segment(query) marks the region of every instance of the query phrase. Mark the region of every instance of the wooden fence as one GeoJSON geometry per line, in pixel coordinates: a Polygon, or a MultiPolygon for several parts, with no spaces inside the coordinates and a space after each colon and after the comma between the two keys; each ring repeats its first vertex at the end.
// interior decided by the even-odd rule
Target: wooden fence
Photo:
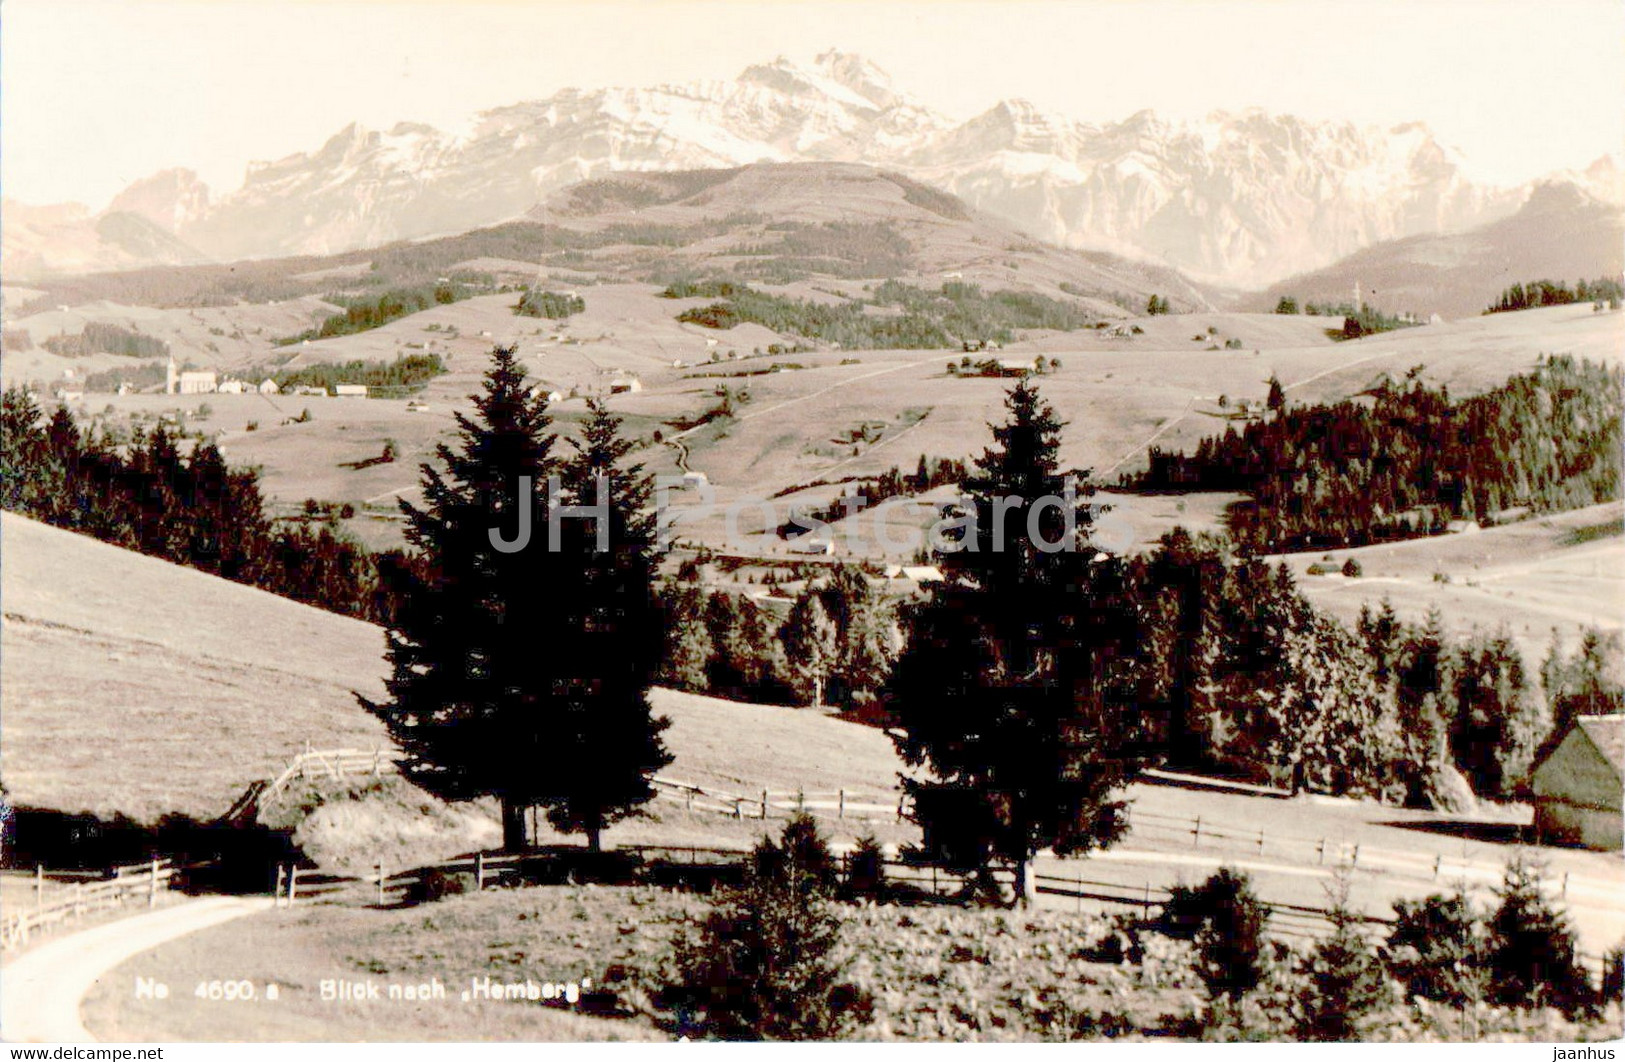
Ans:
{"type": "Polygon", "coordinates": [[[116,866],[97,873],[102,880],[80,880],[56,887],[54,900],[45,902],[45,870],[36,867],[35,902],[27,909],[6,914],[0,932],[0,942],[7,949],[28,943],[32,935],[70,920],[76,921],[95,911],[123,905],[132,900],[145,900],[148,907],[155,906],[160,892],[169,890],[177,882],[178,870],[168,859],[156,859],[144,863],[116,866]]]}

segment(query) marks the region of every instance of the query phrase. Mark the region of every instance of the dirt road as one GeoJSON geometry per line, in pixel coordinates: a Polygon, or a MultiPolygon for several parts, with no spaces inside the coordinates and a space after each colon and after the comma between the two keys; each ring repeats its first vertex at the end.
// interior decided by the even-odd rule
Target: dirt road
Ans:
{"type": "Polygon", "coordinates": [[[93,927],[43,944],[13,958],[0,969],[0,1037],[9,1042],[94,1043],[95,1037],[84,1027],[79,1013],[83,998],[101,977],[129,958],[175,938],[270,907],[270,898],[215,897],[187,901],[178,905],[93,927]]]}

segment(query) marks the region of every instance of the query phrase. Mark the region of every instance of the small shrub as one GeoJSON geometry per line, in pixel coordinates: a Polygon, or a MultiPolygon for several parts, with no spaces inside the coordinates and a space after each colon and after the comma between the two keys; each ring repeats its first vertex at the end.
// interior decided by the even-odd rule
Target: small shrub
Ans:
{"type": "Polygon", "coordinates": [[[765,837],[753,852],[744,885],[724,892],[708,914],[674,940],[672,963],[677,984],[664,996],[679,1009],[679,1024],[722,1039],[822,1039],[832,1037],[849,1025],[865,1021],[872,1007],[860,991],[840,980],[845,961],[839,957],[841,922],[833,901],[834,861],[812,818],[799,814],[785,827],[777,844],[765,837]]]}
{"type": "Polygon", "coordinates": [[[1391,999],[1383,968],[1361,928],[1361,919],[1349,906],[1349,877],[1346,868],[1338,873],[1331,888],[1332,905],[1328,913],[1334,933],[1318,942],[1299,970],[1302,981],[1295,999],[1293,1029],[1299,1039],[1318,1042],[1343,1042],[1363,1039],[1374,1013],[1391,999]]]}
{"type": "Polygon", "coordinates": [[[848,858],[847,888],[854,896],[873,896],[883,893],[885,889],[885,859],[883,849],[873,835],[866,835],[858,839],[855,849],[848,858]]]}
{"type": "Polygon", "coordinates": [[[1198,971],[1211,996],[1237,997],[1257,986],[1263,974],[1262,955],[1265,943],[1264,933],[1269,911],[1253,892],[1249,875],[1222,868],[1197,890],[1198,905],[1204,912],[1202,924],[1195,937],[1199,958],[1198,971]]]}
{"type": "Polygon", "coordinates": [[[1353,558],[1349,558],[1342,567],[1341,571],[1343,576],[1347,578],[1358,578],[1362,576],[1363,570],[1359,562],[1353,558]]]}
{"type": "Polygon", "coordinates": [[[253,432],[258,430],[259,424],[257,420],[251,420],[246,423],[245,428],[245,432],[253,432]]]}
{"type": "Polygon", "coordinates": [[[449,872],[432,867],[424,870],[408,891],[409,902],[414,903],[436,902],[448,896],[459,895],[472,891],[473,882],[472,875],[465,873],[449,872]]]}

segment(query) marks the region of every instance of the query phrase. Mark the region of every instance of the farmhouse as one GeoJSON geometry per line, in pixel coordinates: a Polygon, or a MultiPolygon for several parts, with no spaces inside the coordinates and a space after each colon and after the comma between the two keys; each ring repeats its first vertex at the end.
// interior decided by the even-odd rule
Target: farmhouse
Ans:
{"type": "Polygon", "coordinates": [[[268,378],[259,383],[257,390],[260,394],[273,395],[279,393],[279,387],[274,379],[268,378]]]}
{"type": "Polygon", "coordinates": [[[635,377],[613,379],[610,385],[611,394],[632,393],[642,391],[643,383],[635,377]]]}
{"type": "Polygon", "coordinates": [[[248,389],[248,385],[244,381],[232,379],[228,379],[220,383],[218,387],[218,392],[224,394],[243,394],[248,389]]]}
{"type": "Polygon", "coordinates": [[[367,397],[368,389],[366,385],[352,384],[335,384],[333,391],[334,395],[341,397],[367,397]]]}
{"type": "Polygon", "coordinates": [[[1625,819],[1625,801],[1621,801],[1625,783],[1625,715],[1598,715],[1578,717],[1561,740],[1534,766],[1530,781],[1536,804],[1534,823],[1538,839],[1577,843],[1595,849],[1618,850],[1622,845],[1622,823],[1625,819]]]}

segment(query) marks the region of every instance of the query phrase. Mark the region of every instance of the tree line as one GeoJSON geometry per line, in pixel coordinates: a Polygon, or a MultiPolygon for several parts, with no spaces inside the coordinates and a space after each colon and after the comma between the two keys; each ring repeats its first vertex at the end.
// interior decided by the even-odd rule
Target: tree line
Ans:
{"type": "Polygon", "coordinates": [[[110,323],[93,321],[85,324],[82,332],[76,335],[61,333],[46,338],[42,343],[45,349],[60,356],[75,358],[100,353],[107,353],[136,358],[158,358],[168,356],[170,348],[166,341],[110,323]]]}
{"type": "Polygon", "coordinates": [[[391,361],[357,359],[345,362],[324,362],[293,369],[277,370],[269,374],[283,392],[302,386],[315,386],[327,391],[340,384],[362,384],[374,390],[395,391],[405,393],[420,390],[430,379],[447,372],[440,355],[432,353],[420,354],[406,354],[391,361]]]}
{"type": "Polygon", "coordinates": [[[1127,487],[1151,491],[1238,491],[1251,496],[1230,513],[1230,533],[1244,549],[1265,552],[1362,545],[1441,532],[1454,519],[1489,521],[1505,510],[1559,511],[1617,499],[1621,473],[1622,371],[1568,355],[1545,357],[1537,368],[1483,394],[1454,402],[1445,388],[1432,388],[1414,377],[1406,384],[1387,381],[1358,397],[1329,404],[1293,407],[1282,404],[1268,417],[1202,440],[1192,455],[1152,448],[1145,472],[1124,479],[1127,487]]]}
{"type": "Polygon", "coordinates": [[[0,507],[117,545],[339,613],[382,622],[393,614],[395,600],[388,588],[388,574],[412,564],[400,550],[375,555],[326,524],[277,522],[267,517],[256,471],[229,467],[215,444],[203,440],[183,452],[185,440],[162,425],[117,444],[103,433],[83,433],[64,407],[45,417],[30,393],[18,387],[5,390],[0,416],[0,507]]]}
{"type": "Polygon", "coordinates": [[[1588,281],[1581,278],[1572,288],[1563,282],[1554,282],[1545,279],[1515,284],[1503,290],[1498,300],[1483,311],[1485,315],[1504,312],[1514,312],[1532,308],[1588,302],[1616,304],[1625,299],[1625,287],[1615,278],[1603,277],[1588,281]]]}
{"type": "Polygon", "coordinates": [[[682,311],[678,320],[721,330],[750,322],[778,331],[838,344],[849,349],[942,349],[965,343],[1010,342],[1016,329],[1073,330],[1090,326],[1092,318],[1076,305],[1036,294],[1007,291],[983,292],[978,285],[950,281],[934,291],[891,280],[876,285],[869,297],[833,304],[769,294],[732,281],[684,281],[671,283],[663,293],[667,298],[708,297],[724,300],[682,311]],[[870,308],[882,308],[898,312],[875,314],[870,308]]]}
{"type": "Polygon", "coordinates": [[[447,305],[490,292],[489,285],[452,281],[407,288],[396,288],[374,295],[329,295],[326,300],[343,307],[345,312],[328,316],[318,326],[295,335],[276,339],[276,345],[285,346],[313,340],[349,335],[377,328],[403,317],[440,305],[447,305]]]}

